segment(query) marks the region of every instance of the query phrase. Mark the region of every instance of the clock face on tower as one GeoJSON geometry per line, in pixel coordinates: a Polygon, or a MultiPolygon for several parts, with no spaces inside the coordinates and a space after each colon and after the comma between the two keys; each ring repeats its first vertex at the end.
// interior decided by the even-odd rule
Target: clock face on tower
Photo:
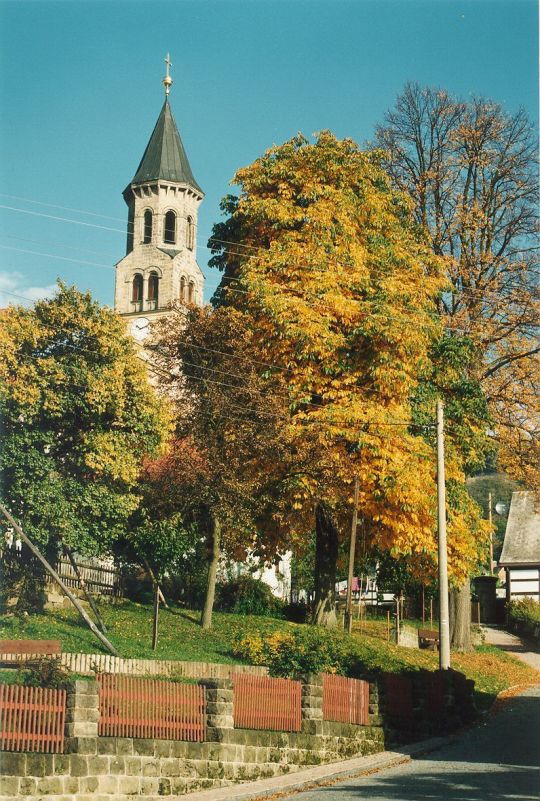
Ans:
{"type": "Polygon", "coordinates": [[[132,321],[130,328],[131,333],[137,340],[141,341],[145,338],[148,333],[149,320],[143,316],[132,321]]]}

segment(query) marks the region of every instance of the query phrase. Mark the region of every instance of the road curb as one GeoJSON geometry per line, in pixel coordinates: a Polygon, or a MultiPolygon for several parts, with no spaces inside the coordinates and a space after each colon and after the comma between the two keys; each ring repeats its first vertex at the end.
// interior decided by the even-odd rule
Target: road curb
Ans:
{"type": "Polygon", "coordinates": [[[409,762],[412,758],[424,755],[440,748],[454,739],[452,736],[431,738],[393,751],[386,751],[371,755],[359,757],[300,770],[290,774],[285,774],[244,784],[232,784],[225,787],[191,793],[181,797],[188,801],[257,801],[270,798],[277,799],[284,795],[333,783],[336,781],[376,772],[382,769],[409,762]]]}

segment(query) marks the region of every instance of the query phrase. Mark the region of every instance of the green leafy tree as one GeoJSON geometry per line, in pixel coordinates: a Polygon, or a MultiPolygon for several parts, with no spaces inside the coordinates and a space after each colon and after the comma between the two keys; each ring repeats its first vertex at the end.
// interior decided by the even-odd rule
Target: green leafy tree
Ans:
{"type": "Polygon", "coordinates": [[[37,303],[34,308],[8,307],[0,315],[0,416],[2,420],[0,466],[2,477],[1,498],[35,543],[53,555],[63,541],[82,554],[96,555],[109,552],[113,543],[123,535],[128,519],[139,502],[137,483],[143,458],[159,450],[170,425],[165,408],[148,382],[145,367],[120,317],[91,299],[91,295],[60,284],[55,297],[37,303]]]}

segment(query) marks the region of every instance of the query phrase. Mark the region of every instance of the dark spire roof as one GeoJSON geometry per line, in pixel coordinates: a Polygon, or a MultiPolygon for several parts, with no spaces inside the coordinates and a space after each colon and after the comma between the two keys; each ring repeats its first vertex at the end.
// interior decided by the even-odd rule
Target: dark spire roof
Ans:
{"type": "Polygon", "coordinates": [[[166,99],[141,161],[131,183],[135,184],[160,179],[187,184],[202,192],[194,177],[189,164],[185,150],[167,99],[166,99]]]}

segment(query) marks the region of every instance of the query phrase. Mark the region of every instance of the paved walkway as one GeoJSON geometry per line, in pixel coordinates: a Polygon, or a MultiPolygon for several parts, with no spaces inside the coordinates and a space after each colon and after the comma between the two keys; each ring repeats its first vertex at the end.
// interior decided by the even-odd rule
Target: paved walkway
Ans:
{"type": "Polygon", "coordinates": [[[483,626],[486,632],[486,643],[497,646],[502,650],[511,653],[518,658],[532,667],[540,671],[540,648],[536,647],[530,643],[526,643],[517,636],[499,627],[485,624],[483,626]]]}
{"type": "Polygon", "coordinates": [[[508,700],[498,713],[490,716],[485,721],[431,754],[373,774],[338,782],[331,786],[279,797],[281,801],[402,801],[511,801],[537,801],[540,797],[540,741],[538,736],[540,716],[540,685],[508,700]]]}

